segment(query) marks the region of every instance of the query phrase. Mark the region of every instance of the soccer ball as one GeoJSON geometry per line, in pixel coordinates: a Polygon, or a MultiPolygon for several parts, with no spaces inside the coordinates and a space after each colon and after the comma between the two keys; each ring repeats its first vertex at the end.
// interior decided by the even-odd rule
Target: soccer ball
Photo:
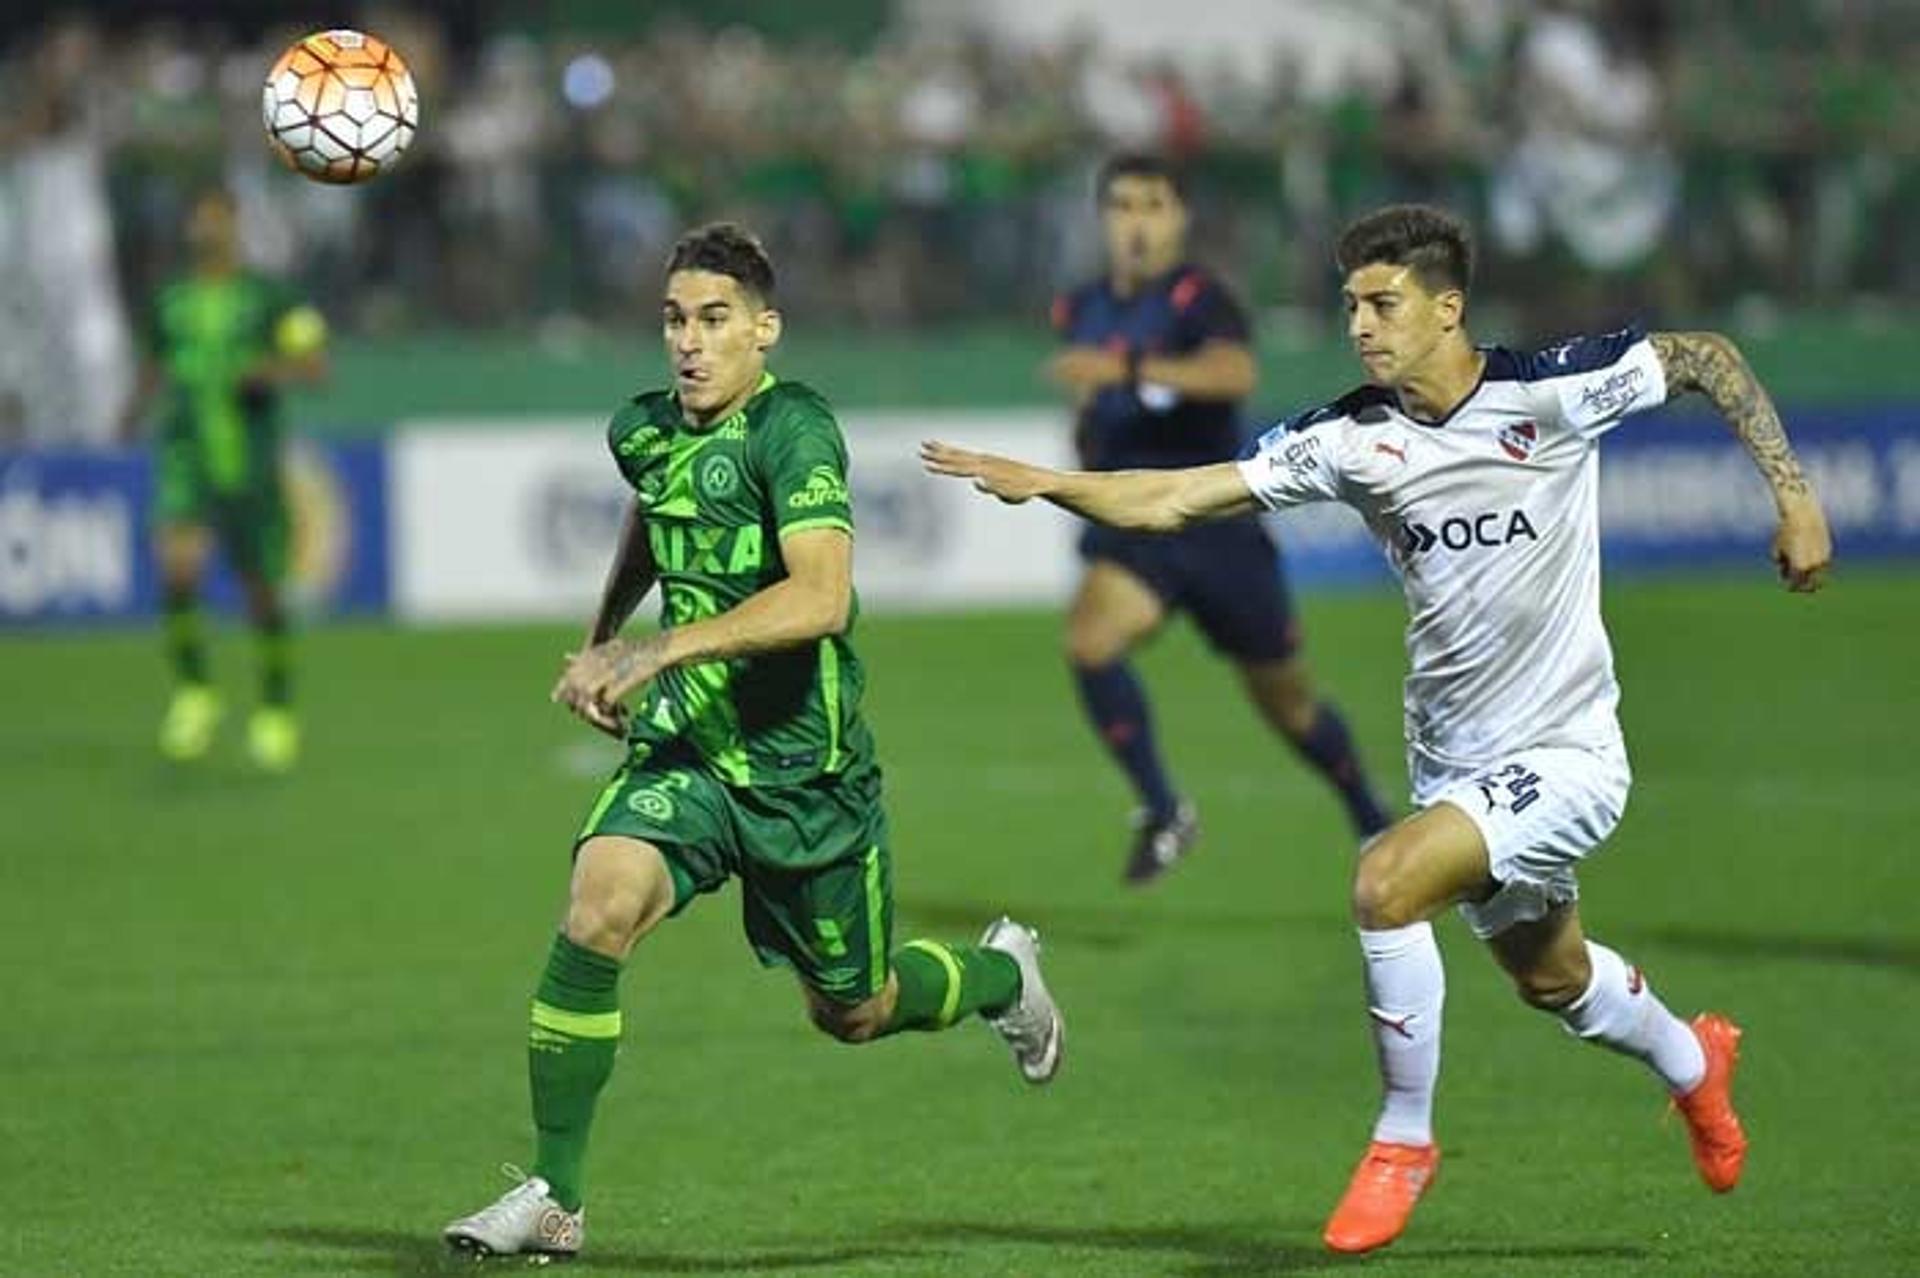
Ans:
{"type": "Polygon", "coordinates": [[[418,97],[412,76],[399,55],[381,39],[355,30],[337,29],[310,34],[282,53],[269,71],[262,91],[262,117],[270,145],[286,164],[304,176],[334,185],[360,183],[391,167],[411,142],[418,126],[418,97]]]}

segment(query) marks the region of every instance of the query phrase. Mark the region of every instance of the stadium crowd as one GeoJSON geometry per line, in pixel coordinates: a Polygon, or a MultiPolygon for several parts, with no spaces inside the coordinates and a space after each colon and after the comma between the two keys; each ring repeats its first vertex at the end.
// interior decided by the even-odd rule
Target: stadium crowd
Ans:
{"type": "Polygon", "coordinates": [[[296,273],[344,328],[369,331],[562,321],[625,325],[649,315],[663,247],[689,221],[727,214],[759,227],[783,264],[786,304],[828,323],[883,326],[1037,314],[1054,287],[1088,268],[1087,207],[1091,167],[1113,147],[1147,147],[1179,156],[1194,173],[1204,255],[1266,306],[1330,313],[1329,233],[1354,211],[1392,198],[1440,199],[1483,227],[1487,294],[1521,307],[1531,330],[1605,320],[1605,309],[1690,310],[1737,301],[1799,305],[1920,295],[1920,191],[1920,8],[1860,0],[1806,0],[1780,5],[1640,0],[1299,1],[1298,38],[1235,59],[1129,53],[1089,26],[1070,38],[1025,43],[954,16],[968,7],[905,4],[882,30],[794,41],[678,20],[585,38],[567,30],[452,29],[429,9],[372,8],[361,19],[405,52],[423,89],[424,127],[402,175],[354,192],[317,187],[280,170],[261,142],[256,108],[261,71],[298,31],[162,20],[110,24],[75,16],[23,33],[0,56],[0,92],[19,105],[0,127],[0,264],[0,314],[9,328],[65,304],[56,294],[136,299],[172,267],[179,216],[196,188],[219,179],[238,191],[250,251],[266,266],[296,273]],[[1586,283],[1543,296],[1529,282],[1549,274],[1586,283]]]}

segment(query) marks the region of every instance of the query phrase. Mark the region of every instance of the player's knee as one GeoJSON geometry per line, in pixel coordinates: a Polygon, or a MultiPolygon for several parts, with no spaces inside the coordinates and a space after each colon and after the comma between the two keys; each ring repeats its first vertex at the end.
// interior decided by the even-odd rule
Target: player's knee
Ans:
{"type": "Polygon", "coordinates": [[[1425,903],[1418,900],[1410,876],[1404,872],[1403,859],[1389,846],[1377,846],[1361,859],[1355,873],[1352,902],[1353,917],[1358,926],[1371,930],[1383,930],[1410,925],[1426,917],[1425,903]]]}
{"type": "Polygon", "coordinates": [[[1290,739],[1296,742],[1304,741],[1314,729],[1318,718],[1319,709],[1317,700],[1309,690],[1284,693],[1275,710],[1283,730],[1290,739]]]}
{"type": "Polygon", "coordinates": [[[1106,627],[1075,622],[1069,624],[1064,637],[1064,652],[1069,664],[1080,670],[1095,670],[1111,664],[1124,655],[1124,648],[1106,627]]]}
{"type": "Polygon", "coordinates": [[[821,999],[810,1001],[809,1012],[813,1025],[841,1043],[858,1044],[870,1041],[878,1036],[885,1023],[885,1016],[877,998],[855,1005],[834,1004],[821,999]]]}
{"type": "Polygon", "coordinates": [[[574,944],[602,953],[623,954],[636,936],[645,913],[645,902],[641,894],[616,888],[603,887],[596,890],[578,891],[569,901],[564,927],[565,934],[574,944]]]}
{"type": "Polygon", "coordinates": [[[266,579],[249,573],[243,580],[243,592],[246,606],[250,620],[257,626],[278,626],[284,624],[284,617],[277,589],[266,579]]]}

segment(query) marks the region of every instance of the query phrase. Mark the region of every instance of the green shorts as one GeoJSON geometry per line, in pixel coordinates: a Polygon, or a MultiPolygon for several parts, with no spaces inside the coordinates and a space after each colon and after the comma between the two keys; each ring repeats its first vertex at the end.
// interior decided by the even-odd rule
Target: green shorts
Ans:
{"type": "Polygon", "coordinates": [[[291,524],[278,473],[252,477],[238,488],[220,489],[205,476],[191,445],[171,440],[161,446],[156,471],[154,514],[160,524],[184,524],[209,528],[235,571],[277,582],[285,576],[291,524]]]}
{"type": "Polygon", "coordinates": [[[808,987],[838,1004],[853,1005],[879,994],[888,979],[892,908],[891,864],[878,768],[871,764],[795,786],[728,787],[694,762],[665,753],[649,757],[642,743],[602,791],[575,843],[603,834],[640,839],[659,847],[675,884],[674,914],[736,875],[741,882],[744,930],[761,964],[791,966],[808,987]]]}

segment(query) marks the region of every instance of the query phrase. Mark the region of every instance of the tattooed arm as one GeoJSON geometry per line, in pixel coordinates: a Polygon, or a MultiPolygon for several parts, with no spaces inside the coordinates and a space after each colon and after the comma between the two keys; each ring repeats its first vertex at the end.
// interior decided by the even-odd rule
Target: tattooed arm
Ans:
{"type": "Polygon", "coordinates": [[[1791,446],[1774,405],[1732,340],[1711,332],[1661,332],[1649,337],[1661,361],[1670,393],[1699,392],[1709,400],[1739,438],[1772,491],[1781,520],[1771,550],[1782,577],[1792,591],[1809,592],[1819,589],[1832,557],[1831,538],[1822,508],[1791,446]]]}

